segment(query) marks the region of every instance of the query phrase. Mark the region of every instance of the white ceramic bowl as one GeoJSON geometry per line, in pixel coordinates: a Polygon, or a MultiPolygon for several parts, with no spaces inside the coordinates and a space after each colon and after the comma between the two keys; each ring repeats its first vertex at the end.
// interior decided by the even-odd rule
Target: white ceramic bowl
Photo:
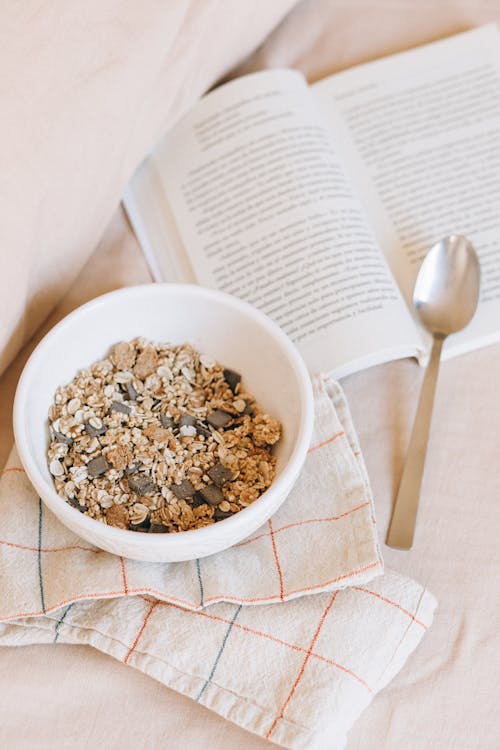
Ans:
{"type": "Polygon", "coordinates": [[[112,553],[139,560],[156,561],[180,561],[205,556],[232,546],[248,536],[267,520],[285,500],[299,474],[310,442],[313,419],[313,402],[311,382],[303,361],[285,333],[261,312],[234,297],[198,286],[167,284],[149,284],[119,290],[99,297],[77,309],[52,329],[34,350],[21,375],[14,403],[14,426],[17,449],[26,472],[43,501],[58,519],[77,534],[93,544],[112,553]],[[79,370],[102,358],[116,341],[132,339],[137,336],[177,344],[188,342],[200,351],[211,355],[226,366],[242,373],[245,388],[254,395],[261,406],[283,424],[283,436],[277,447],[277,474],[270,488],[253,504],[233,516],[205,528],[172,534],[151,534],[117,529],[83,515],[57,495],[47,466],[46,453],[49,439],[47,414],[57,386],[69,382],[79,370]]]}

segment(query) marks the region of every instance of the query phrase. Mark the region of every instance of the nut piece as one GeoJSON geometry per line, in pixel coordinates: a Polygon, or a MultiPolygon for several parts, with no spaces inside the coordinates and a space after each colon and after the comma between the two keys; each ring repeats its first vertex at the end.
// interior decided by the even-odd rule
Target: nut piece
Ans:
{"type": "Polygon", "coordinates": [[[132,367],[136,358],[136,354],[134,346],[131,343],[121,342],[114,346],[111,355],[111,360],[118,370],[126,370],[132,367]]]}
{"type": "Polygon", "coordinates": [[[129,515],[127,509],[124,505],[113,505],[105,511],[105,516],[107,524],[118,528],[125,529],[129,529],[129,515]]]}
{"type": "Polygon", "coordinates": [[[156,369],[158,356],[154,348],[148,345],[141,353],[138,357],[134,369],[134,373],[138,379],[144,380],[149,375],[153,373],[156,369]]]}
{"type": "Polygon", "coordinates": [[[122,446],[115,446],[109,450],[106,455],[106,458],[111,464],[115,469],[120,470],[125,469],[132,459],[132,453],[126,448],[122,446]]]}
{"type": "Polygon", "coordinates": [[[144,429],[142,433],[152,440],[155,440],[159,442],[166,442],[170,439],[171,435],[168,429],[161,427],[158,425],[150,425],[144,429]]]}

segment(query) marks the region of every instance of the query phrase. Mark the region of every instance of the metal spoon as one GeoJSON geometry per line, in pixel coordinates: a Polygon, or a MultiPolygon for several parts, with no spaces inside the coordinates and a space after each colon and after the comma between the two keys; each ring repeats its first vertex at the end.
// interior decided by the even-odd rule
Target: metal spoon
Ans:
{"type": "Polygon", "coordinates": [[[447,336],[464,328],[472,319],[478,304],[480,284],[480,269],[478,257],[470,241],[462,235],[450,235],[433,246],[424,259],[417,277],[413,297],[413,304],[420,322],[433,336],[433,344],[422,386],[409,447],[386,541],[387,545],[401,549],[410,549],[412,545],[433,406],[435,390],[442,347],[447,336]]]}

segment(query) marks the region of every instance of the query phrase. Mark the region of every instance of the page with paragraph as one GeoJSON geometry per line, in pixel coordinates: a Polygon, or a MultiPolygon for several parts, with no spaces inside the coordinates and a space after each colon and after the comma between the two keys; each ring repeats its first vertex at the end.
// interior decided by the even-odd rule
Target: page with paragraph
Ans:
{"type": "Polygon", "coordinates": [[[315,85],[313,91],[347,154],[349,176],[363,202],[380,245],[409,306],[417,272],[422,260],[432,245],[448,234],[464,234],[473,242],[481,261],[482,283],[480,306],[471,324],[446,342],[444,356],[450,356],[500,340],[500,35],[496,26],[490,25],[335,75],[315,85]]]}
{"type": "Polygon", "coordinates": [[[267,71],[237,79],[210,93],[175,127],[152,156],[186,252],[199,282],[246,299],[271,316],[297,343],[311,369],[333,371],[337,375],[395,357],[416,354],[418,335],[359,202],[348,181],[335,140],[321,117],[303,76],[293,71],[267,71]]]}

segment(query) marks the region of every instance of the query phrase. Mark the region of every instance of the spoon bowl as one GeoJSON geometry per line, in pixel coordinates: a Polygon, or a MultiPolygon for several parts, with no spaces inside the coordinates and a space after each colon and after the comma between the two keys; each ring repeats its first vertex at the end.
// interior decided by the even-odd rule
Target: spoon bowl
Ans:
{"type": "Polygon", "coordinates": [[[480,267],[478,258],[473,246],[467,238],[461,235],[450,235],[434,245],[425,257],[418,274],[413,295],[413,304],[418,317],[423,326],[433,335],[445,337],[462,329],[470,322],[476,310],[479,298],[480,280],[480,267]]]}

